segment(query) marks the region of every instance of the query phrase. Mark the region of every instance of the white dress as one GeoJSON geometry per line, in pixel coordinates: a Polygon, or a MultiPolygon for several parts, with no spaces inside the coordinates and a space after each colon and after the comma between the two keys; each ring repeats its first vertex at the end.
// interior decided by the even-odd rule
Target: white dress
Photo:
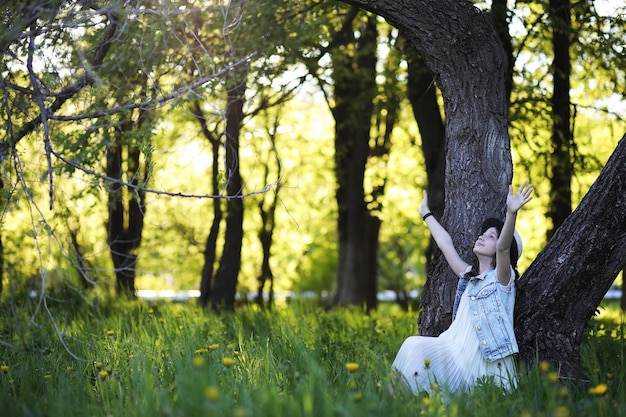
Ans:
{"type": "Polygon", "coordinates": [[[512,356],[491,362],[485,360],[482,355],[476,333],[469,314],[468,290],[462,296],[455,319],[447,330],[437,337],[411,336],[404,341],[392,365],[402,376],[408,386],[416,393],[423,391],[430,392],[431,384],[436,383],[446,392],[467,391],[482,377],[493,377],[495,383],[508,390],[515,385],[515,364],[512,356]]]}

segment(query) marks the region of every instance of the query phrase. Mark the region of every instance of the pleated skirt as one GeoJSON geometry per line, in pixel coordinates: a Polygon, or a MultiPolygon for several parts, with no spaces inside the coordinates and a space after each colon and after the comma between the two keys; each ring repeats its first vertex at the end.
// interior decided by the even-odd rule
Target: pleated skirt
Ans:
{"type": "Polygon", "coordinates": [[[479,345],[479,341],[469,314],[469,304],[466,290],[461,299],[456,318],[448,329],[437,337],[411,336],[404,341],[392,365],[396,373],[411,390],[416,393],[423,391],[430,393],[432,384],[438,384],[444,392],[451,393],[461,391],[469,391],[481,377],[492,377],[495,383],[508,390],[515,385],[515,359],[511,356],[495,361],[487,361],[483,358],[479,345]]]}

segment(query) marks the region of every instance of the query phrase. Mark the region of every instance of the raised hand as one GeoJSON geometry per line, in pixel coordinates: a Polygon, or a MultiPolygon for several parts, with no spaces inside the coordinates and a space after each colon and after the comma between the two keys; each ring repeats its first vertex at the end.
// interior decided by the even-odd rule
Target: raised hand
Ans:
{"type": "Polygon", "coordinates": [[[532,199],[532,194],[534,189],[532,184],[530,184],[526,180],[519,188],[517,192],[514,195],[512,185],[509,186],[509,192],[507,198],[507,210],[510,212],[515,213],[522,207],[532,199]]]}
{"type": "Polygon", "coordinates": [[[429,212],[431,212],[430,211],[428,203],[428,197],[427,192],[425,189],[423,192],[423,199],[420,207],[418,211],[421,216],[423,216],[429,212]]]}

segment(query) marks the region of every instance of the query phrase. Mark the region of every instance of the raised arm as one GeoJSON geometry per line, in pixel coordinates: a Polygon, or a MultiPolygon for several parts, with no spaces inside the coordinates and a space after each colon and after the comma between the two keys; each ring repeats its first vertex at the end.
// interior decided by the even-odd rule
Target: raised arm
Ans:
{"type": "Polygon", "coordinates": [[[502,285],[508,285],[511,277],[511,267],[510,252],[516,223],[517,213],[522,207],[532,199],[533,186],[526,181],[520,186],[517,192],[513,195],[513,188],[510,184],[507,199],[507,209],[505,221],[497,242],[496,249],[496,273],[499,280],[502,285]]]}
{"type": "Polygon", "coordinates": [[[428,204],[427,192],[425,190],[423,194],[423,199],[418,213],[423,217],[437,245],[442,252],[448,264],[457,276],[465,272],[469,265],[460,257],[449,234],[430,211],[428,204]]]}

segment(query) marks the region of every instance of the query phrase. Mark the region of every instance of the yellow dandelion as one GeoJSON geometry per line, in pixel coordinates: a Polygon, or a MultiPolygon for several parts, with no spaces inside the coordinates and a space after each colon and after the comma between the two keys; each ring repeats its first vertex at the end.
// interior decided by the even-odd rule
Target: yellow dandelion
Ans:
{"type": "Polygon", "coordinates": [[[350,362],[346,364],[346,369],[350,372],[355,372],[359,369],[359,365],[358,363],[350,362]]]}
{"type": "Polygon", "coordinates": [[[557,382],[559,380],[559,376],[557,372],[549,372],[546,377],[548,381],[548,382],[553,383],[557,382]]]}
{"type": "Polygon", "coordinates": [[[217,387],[213,386],[207,386],[204,390],[205,399],[206,398],[210,401],[214,402],[218,400],[219,398],[219,391],[217,387]]]}
{"type": "Polygon", "coordinates": [[[426,407],[430,406],[431,402],[430,398],[428,397],[423,397],[422,400],[423,405],[426,407]]]}
{"type": "Polygon", "coordinates": [[[47,381],[51,379],[52,375],[51,377],[51,374],[48,373],[44,375],[44,379],[47,381]]]}
{"type": "Polygon", "coordinates": [[[209,346],[208,347],[209,350],[217,350],[219,348],[219,344],[215,343],[216,344],[213,344],[209,346]]]}
{"type": "Polygon", "coordinates": [[[106,379],[109,374],[108,373],[106,370],[103,370],[99,372],[99,376],[102,380],[106,379]]]}
{"type": "Polygon", "coordinates": [[[202,349],[196,349],[194,353],[197,355],[199,355],[207,351],[205,350],[207,349],[200,348],[202,349]]]}
{"type": "Polygon", "coordinates": [[[68,366],[67,365],[66,370],[71,372],[72,370],[73,372],[74,368],[73,366],[68,366]]]}
{"type": "Polygon", "coordinates": [[[608,386],[606,384],[602,383],[601,383],[589,389],[589,393],[592,395],[598,396],[602,396],[606,394],[608,390],[608,386]]]}
{"type": "Polygon", "coordinates": [[[239,355],[239,351],[235,350],[234,352],[233,350],[233,356],[237,357],[239,355]]]}
{"type": "Polygon", "coordinates": [[[227,367],[231,367],[235,364],[235,360],[232,358],[228,357],[224,357],[222,361],[223,365],[227,367]]]}
{"type": "Polygon", "coordinates": [[[1,371],[6,374],[7,372],[8,374],[9,369],[10,368],[6,365],[1,365],[0,368],[1,371]]]}
{"type": "Polygon", "coordinates": [[[614,377],[613,373],[607,373],[607,378],[608,380],[612,380],[614,377]]]}
{"type": "Polygon", "coordinates": [[[153,309],[149,309],[148,312],[149,316],[150,315],[154,314],[154,310],[153,309]]]}
{"type": "Polygon", "coordinates": [[[192,361],[193,366],[196,368],[200,368],[204,366],[205,362],[205,361],[204,357],[200,356],[195,356],[192,361]]]}
{"type": "Polygon", "coordinates": [[[539,365],[539,368],[541,372],[548,372],[550,369],[550,363],[547,361],[541,361],[539,365]]]}
{"type": "Polygon", "coordinates": [[[164,321],[164,319],[162,318],[160,318],[158,319],[159,323],[163,323],[164,321]]]}
{"type": "Polygon", "coordinates": [[[97,369],[101,369],[103,367],[103,363],[99,361],[95,362],[94,364],[97,369]]]}
{"type": "Polygon", "coordinates": [[[430,366],[431,360],[427,358],[424,359],[424,365],[426,369],[427,367],[427,370],[430,366]]]}
{"type": "Polygon", "coordinates": [[[107,330],[106,332],[107,336],[113,336],[115,334],[114,330],[107,330]]]}
{"type": "Polygon", "coordinates": [[[361,392],[357,392],[353,394],[353,401],[356,402],[360,402],[363,398],[363,394],[361,392]]]}

